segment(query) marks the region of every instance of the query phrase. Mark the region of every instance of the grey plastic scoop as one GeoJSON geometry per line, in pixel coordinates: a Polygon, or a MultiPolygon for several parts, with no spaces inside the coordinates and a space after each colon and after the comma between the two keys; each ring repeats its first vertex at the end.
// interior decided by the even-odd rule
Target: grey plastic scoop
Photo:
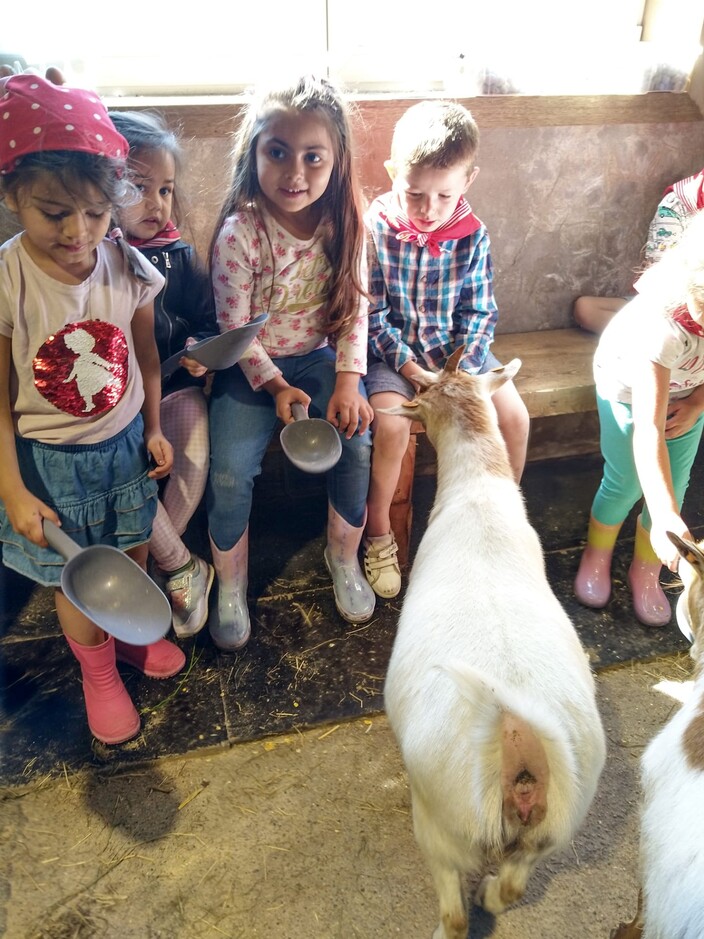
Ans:
{"type": "Polygon", "coordinates": [[[291,405],[294,423],[287,424],[280,433],[280,443],[285,455],[297,468],[309,473],[323,473],[332,468],[341,457],[342,447],[339,434],[335,427],[327,421],[319,418],[308,418],[304,407],[297,402],[291,405]]]}
{"type": "Polygon", "coordinates": [[[67,560],[61,573],[61,588],[66,597],[85,615],[109,634],[132,645],[148,645],[161,639],[171,627],[171,609],[167,598],[142,569],[122,551],[109,545],[99,545],[83,548],[48,519],[44,519],[43,525],[46,541],[67,560]]]}
{"type": "Polygon", "coordinates": [[[161,379],[166,379],[178,368],[180,359],[185,355],[196,360],[210,370],[221,370],[231,367],[239,360],[268,318],[267,314],[263,313],[248,323],[192,344],[165,360],[161,365],[161,379]]]}

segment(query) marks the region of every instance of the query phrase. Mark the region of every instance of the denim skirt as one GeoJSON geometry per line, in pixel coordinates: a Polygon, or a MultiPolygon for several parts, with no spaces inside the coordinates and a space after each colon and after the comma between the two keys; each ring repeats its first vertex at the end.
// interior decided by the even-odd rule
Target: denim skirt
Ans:
{"type": "MultiPolygon", "coordinates": [[[[62,530],[82,547],[103,543],[124,551],[149,541],[158,498],[156,481],[148,477],[148,452],[144,443],[142,418],[139,414],[123,431],[103,442],[87,445],[51,445],[20,437],[15,438],[21,476],[27,489],[56,511],[62,523],[62,530]]],[[[15,532],[9,523],[4,507],[0,504],[0,538],[3,564],[43,586],[59,586],[64,559],[51,548],[41,548],[15,532]]]]}

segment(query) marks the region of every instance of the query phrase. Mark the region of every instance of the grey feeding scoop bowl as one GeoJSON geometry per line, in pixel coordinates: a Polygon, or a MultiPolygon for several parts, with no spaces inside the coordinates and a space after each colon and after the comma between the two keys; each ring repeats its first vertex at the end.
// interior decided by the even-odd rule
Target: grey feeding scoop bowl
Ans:
{"type": "Polygon", "coordinates": [[[142,569],[122,551],[109,545],[99,545],[83,548],[49,520],[45,519],[43,524],[46,540],[66,561],[61,573],[61,588],[66,597],[86,616],[107,633],[132,645],[148,645],[161,639],[171,628],[171,609],[167,598],[142,569]]]}
{"type": "Polygon", "coordinates": [[[208,369],[214,371],[225,369],[236,364],[267,320],[268,315],[264,312],[250,322],[205,339],[184,348],[161,363],[161,379],[166,379],[178,368],[180,359],[185,356],[195,359],[208,369]]]}
{"type": "Polygon", "coordinates": [[[294,420],[283,428],[280,435],[280,443],[286,457],[300,470],[310,473],[324,473],[336,465],[342,455],[342,447],[339,434],[335,427],[327,421],[319,418],[308,418],[304,406],[295,402],[291,408],[294,420]]]}

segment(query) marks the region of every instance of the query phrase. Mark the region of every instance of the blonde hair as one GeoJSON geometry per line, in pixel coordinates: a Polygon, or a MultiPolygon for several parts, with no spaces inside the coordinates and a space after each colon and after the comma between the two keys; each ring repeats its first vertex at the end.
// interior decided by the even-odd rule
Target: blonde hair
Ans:
{"type": "Polygon", "coordinates": [[[661,306],[667,315],[671,315],[683,307],[691,297],[704,313],[704,208],[691,216],[678,243],[669,248],[647,271],[644,277],[644,292],[661,306]]]}
{"type": "Polygon", "coordinates": [[[477,125],[469,111],[458,103],[446,101],[423,101],[411,107],[404,113],[395,126],[391,147],[391,162],[397,167],[426,167],[443,169],[463,163],[469,170],[477,152],[479,140],[479,133],[477,125]]]}

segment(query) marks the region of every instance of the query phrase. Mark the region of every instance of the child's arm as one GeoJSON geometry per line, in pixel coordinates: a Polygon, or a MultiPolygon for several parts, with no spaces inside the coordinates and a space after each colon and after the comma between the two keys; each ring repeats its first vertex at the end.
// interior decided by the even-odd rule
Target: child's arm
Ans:
{"type": "MultiPolygon", "coordinates": [[[[415,361],[414,353],[404,340],[401,329],[393,325],[391,316],[392,310],[388,293],[384,268],[381,263],[375,246],[371,243],[368,252],[369,276],[369,306],[368,333],[370,347],[376,356],[397,371],[401,371],[403,363],[415,361]]],[[[391,264],[389,266],[389,276],[392,276],[391,264]]]]}
{"type": "Polygon", "coordinates": [[[639,479],[652,520],[651,541],[653,548],[663,564],[673,570],[677,569],[678,554],[666,534],[668,530],[691,540],[691,534],[681,517],[674,491],[669,457],[665,437],[665,428],[669,406],[669,392],[670,370],[663,366],[652,362],[640,364],[632,391],[632,406],[634,427],[633,440],[633,452],[639,479]]]}
{"type": "MultiPolygon", "coordinates": [[[[260,259],[264,251],[262,244],[266,242],[266,236],[256,229],[254,219],[246,213],[239,213],[226,220],[217,240],[213,254],[212,276],[217,319],[220,332],[246,324],[264,311],[254,300],[257,276],[261,275],[265,284],[273,289],[271,269],[254,268],[253,256],[260,259]]],[[[244,375],[255,390],[266,387],[267,383],[279,375],[280,370],[256,337],[243,355],[239,364],[244,375]]]]}
{"type": "Polygon", "coordinates": [[[3,503],[13,530],[34,543],[45,547],[49,546],[43,534],[42,519],[47,518],[60,526],[60,521],[56,513],[41,500],[31,494],[23,483],[18,464],[13,423],[10,404],[11,339],[0,335],[0,451],[3,455],[0,465],[0,499],[3,503]]]}
{"type": "Polygon", "coordinates": [[[144,390],[144,402],[142,408],[144,423],[144,435],[147,448],[156,465],[149,473],[150,477],[158,479],[169,474],[173,461],[173,450],[171,445],[162,434],[160,420],[161,385],[159,356],[154,335],[154,323],[153,300],[135,311],[132,320],[132,334],[138,364],[142,378],[144,390]]]}
{"type": "Polygon", "coordinates": [[[493,267],[490,251],[490,243],[488,233],[482,227],[477,234],[470,237],[469,246],[470,255],[454,316],[458,324],[454,334],[454,343],[450,353],[461,344],[467,347],[466,359],[478,368],[483,364],[494,336],[498,314],[493,291],[493,267]]]}

